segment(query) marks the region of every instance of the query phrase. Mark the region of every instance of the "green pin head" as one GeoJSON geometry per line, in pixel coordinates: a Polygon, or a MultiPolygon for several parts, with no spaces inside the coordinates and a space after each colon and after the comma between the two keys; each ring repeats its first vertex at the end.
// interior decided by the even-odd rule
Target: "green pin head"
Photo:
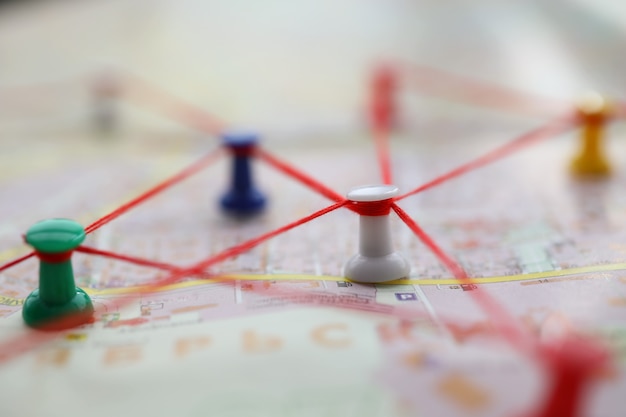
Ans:
{"type": "Polygon", "coordinates": [[[41,221],[33,225],[26,233],[26,242],[35,248],[38,252],[47,253],[57,253],[66,252],[74,249],[82,243],[86,236],[84,228],[78,223],[68,219],[55,218],[41,221]]]}
{"type": "Polygon", "coordinates": [[[80,245],[85,239],[85,231],[81,225],[71,220],[65,219],[49,219],[37,223],[30,228],[26,234],[26,242],[32,246],[40,255],[39,288],[32,292],[25,300],[22,315],[27,325],[42,330],[60,330],[77,326],[90,322],[94,313],[93,305],[88,295],[81,289],[76,287],[70,257],[71,251],[80,245]],[[68,258],[47,258],[46,255],[61,254],[68,251],[68,258]]]}

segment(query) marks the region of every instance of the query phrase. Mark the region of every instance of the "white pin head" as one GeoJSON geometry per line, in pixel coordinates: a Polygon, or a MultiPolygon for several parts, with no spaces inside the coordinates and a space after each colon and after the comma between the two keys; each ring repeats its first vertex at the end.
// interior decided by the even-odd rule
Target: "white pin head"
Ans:
{"type": "Polygon", "coordinates": [[[347,197],[348,200],[358,202],[370,202],[381,201],[392,198],[398,195],[399,191],[398,187],[394,185],[366,185],[353,188],[348,192],[347,197]]]}

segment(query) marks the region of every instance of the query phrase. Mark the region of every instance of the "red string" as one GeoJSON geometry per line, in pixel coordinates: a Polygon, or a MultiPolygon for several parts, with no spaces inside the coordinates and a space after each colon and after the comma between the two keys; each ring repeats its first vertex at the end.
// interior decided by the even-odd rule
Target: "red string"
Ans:
{"type": "Polygon", "coordinates": [[[392,184],[392,174],[389,147],[389,133],[395,118],[395,94],[397,86],[396,75],[392,68],[383,65],[375,70],[371,83],[371,97],[370,110],[371,128],[376,148],[381,177],[384,184],[392,184]]]}
{"type": "Polygon", "coordinates": [[[369,216],[380,216],[387,215],[390,213],[393,202],[392,198],[379,201],[364,202],[349,201],[347,207],[353,211],[360,215],[369,216]]]}
{"type": "Polygon", "coordinates": [[[284,233],[292,229],[340,208],[347,204],[347,200],[343,200],[305,217],[274,230],[230,248],[199,263],[187,269],[190,272],[199,272],[208,268],[211,266],[228,259],[232,258],[257,246],[261,243],[276,236],[284,233]]]}
{"type": "Polygon", "coordinates": [[[72,251],[68,251],[59,253],[49,253],[39,252],[35,251],[36,255],[41,261],[49,263],[61,263],[70,260],[72,255],[72,251]]]}
{"type": "Polygon", "coordinates": [[[372,132],[376,147],[378,160],[382,181],[385,184],[392,184],[392,175],[389,140],[389,126],[373,126],[372,132]]]}
{"type": "Polygon", "coordinates": [[[137,100],[141,105],[148,106],[186,125],[193,126],[199,130],[213,135],[217,135],[224,130],[225,124],[219,119],[200,108],[158,88],[144,79],[140,78],[134,74],[126,73],[124,76],[127,82],[137,89],[138,95],[129,95],[128,98],[137,100]]]}
{"type": "Polygon", "coordinates": [[[235,157],[250,157],[255,155],[257,150],[257,144],[249,144],[247,145],[226,145],[227,150],[235,157]]]}
{"type": "Polygon", "coordinates": [[[287,163],[280,160],[262,149],[257,149],[256,156],[281,172],[299,181],[308,187],[331,200],[337,202],[342,202],[345,198],[320,182],[287,163]]]}
{"type": "Polygon", "coordinates": [[[433,94],[439,96],[446,96],[467,101],[472,104],[481,105],[499,110],[507,109],[542,117],[551,117],[562,112],[572,106],[565,100],[559,100],[540,96],[467,78],[438,69],[406,62],[397,62],[398,68],[414,86],[418,87],[421,94],[433,94]]]}
{"type": "MultiPolygon", "coordinates": [[[[469,292],[475,299],[489,317],[497,323],[498,327],[502,334],[513,346],[526,351],[532,349],[532,343],[528,335],[522,330],[521,326],[517,325],[517,321],[499,304],[485,292],[479,289],[469,292]]],[[[435,242],[409,215],[396,204],[392,204],[392,208],[400,218],[446,267],[453,275],[457,279],[466,284],[477,284],[477,282],[469,277],[465,270],[451,257],[442,250],[435,242]]]]}
{"type": "Polygon", "coordinates": [[[393,67],[385,65],[375,69],[371,82],[371,90],[370,115],[372,126],[390,129],[393,124],[396,117],[395,95],[397,88],[397,75],[393,67]]]}
{"type": "Polygon", "coordinates": [[[118,260],[138,265],[143,266],[170,271],[177,271],[182,270],[182,268],[165,263],[150,260],[136,257],[124,254],[120,254],[109,251],[81,245],[74,250],[77,252],[99,256],[118,260]]]}
{"type": "Polygon", "coordinates": [[[0,267],[0,272],[2,272],[8,269],[21,263],[26,260],[35,256],[37,252],[33,251],[32,251],[20,257],[8,262],[1,266],[0,267]]]}
{"type": "Polygon", "coordinates": [[[85,228],[86,233],[91,233],[107,223],[120,216],[135,207],[165,190],[207,167],[217,159],[222,153],[221,149],[217,149],[202,158],[171,177],[151,188],[145,192],[101,218],[95,221],[85,228]]]}
{"type": "Polygon", "coordinates": [[[173,272],[170,276],[147,285],[139,293],[153,292],[164,286],[170,285],[179,281],[183,278],[188,275],[200,273],[212,266],[241,254],[278,235],[285,233],[290,230],[340,208],[347,204],[347,199],[327,207],[307,216],[279,228],[237,245],[229,248],[221,252],[195,264],[187,268],[179,268],[173,272]]]}
{"type": "Polygon", "coordinates": [[[170,271],[176,273],[177,279],[183,276],[202,272],[211,266],[236,256],[247,251],[272,238],[335,210],[347,204],[347,200],[334,204],[303,218],[240,244],[227,249],[220,253],[198,263],[193,266],[186,268],[179,267],[164,263],[112,252],[85,246],[79,246],[76,251],[88,254],[101,256],[115,259],[143,266],[147,266],[170,271]]]}
{"type": "Polygon", "coordinates": [[[549,124],[533,130],[481,156],[476,159],[462,165],[400,196],[396,197],[396,202],[405,198],[419,193],[436,186],[467,173],[471,171],[503,158],[524,147],[555,136],[564,132],[578,125],[576,118],[569,117],[560,119],[549,124]]]}

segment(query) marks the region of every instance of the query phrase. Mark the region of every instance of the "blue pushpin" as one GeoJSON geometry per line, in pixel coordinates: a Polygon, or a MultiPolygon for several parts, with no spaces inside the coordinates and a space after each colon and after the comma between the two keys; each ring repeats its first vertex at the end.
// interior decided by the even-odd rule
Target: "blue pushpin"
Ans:
{"type": "Polygon", "coordinates": [[[266,198],[255,186],[252,177],[251,159],[257,146],[258,138],[255,133],[227,132],[222,136],[223,144],[233,155],[231,188],[221,197],[221,205],[225,212],[237,217],[245,217],[254,215],[260,213],[264,209],[266,202],[266,198]]]}

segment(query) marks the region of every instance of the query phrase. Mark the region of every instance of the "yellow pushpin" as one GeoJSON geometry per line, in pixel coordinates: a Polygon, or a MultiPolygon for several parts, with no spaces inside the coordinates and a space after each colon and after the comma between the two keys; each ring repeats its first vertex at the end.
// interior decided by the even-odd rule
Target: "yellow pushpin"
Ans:
{"type": "Polygon", "coordinates": [[[582,146],[580,152],[573,160],[571,164],[571,170],[575,175],[584,176],[593,176],[600,177],[609,175],[611,171],[610,163],[605,155],[603,146],[604,128],[607,120],[611,115],[612,109],[609,103],[600,95],[592,92],[584,95],[579,101],[577,107],[577,115],[582,122],[582,127],[581,138],[582,146]]]}

